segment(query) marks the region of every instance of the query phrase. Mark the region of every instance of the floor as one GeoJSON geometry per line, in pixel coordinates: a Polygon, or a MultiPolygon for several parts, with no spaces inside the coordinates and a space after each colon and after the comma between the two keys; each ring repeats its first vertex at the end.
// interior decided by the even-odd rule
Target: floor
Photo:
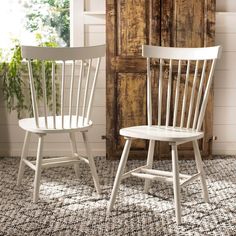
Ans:
{"type": "MultiPolygon", "coordinates": [[[[172,185],[158,182],[153,183],[149,194],[143,193],[143,180],[131,178],[122,183],[118,198],[114,210],[110,215],[106,214],[106,210],[118,164],[118,161],[108,161],[103,157],[96,157],[96,163],[102,187],[102,193],[99,197],[95,191],[89,170],[85,163],[81,163],[80,167],[81,175],[79,179],[75,179],[73,168],[69,167],[47,169],[42,174],[42,183],[40,191],[40,201],[36,204],[32,203],[33,170],[26,170],[22,186],[16,187],[16,179],[19,162],[19,157],[0,157],[0,235],[84,235],[202,235],[236,235],[236,156],[216,156],[211,160],[204,160],[204,167],[206,171],[210,200],[209,204],[202,202],[200,183],[196,181],[182,189],[183,225],[177,226],[175,222],[172,185]]],[[[180,162],[180,172],[187,173],[195,172],[195,165],[193,161],[184,160],[180,162]]],[[[166,170],[171,169],[171,161],[156,161],[154,165],[166,170]]],[[[128,162],[128,169],[144,164],[143,161],[132,160],[128,162]]]]}

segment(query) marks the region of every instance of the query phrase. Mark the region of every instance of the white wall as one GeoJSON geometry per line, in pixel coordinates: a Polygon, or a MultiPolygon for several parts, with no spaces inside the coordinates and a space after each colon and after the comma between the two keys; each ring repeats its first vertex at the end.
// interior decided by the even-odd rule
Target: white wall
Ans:
{"type": "Polygon", "coordinates": [[[223,50],[222,57],[218,63],[215,76],[214,87],[214,111],[213,132],[217,139],[213,145],[213,153],[218,154],[236,154],[236,83],[236,13],[236,0],[217,0],[216,27],[216,44],[219,44],[223,46],[223,50]]]}
{"type": "MultiPolygon", "coordinates": [[[[213,154],[236,154],[236,64],[236,0],[217,0],[216,29],[216,44],[221,44],[223,47],[223,52],[222,59],[218,62],[214,85],[214,110],[213,133],[218,139],[213,144],[213,154]]],[[[105,0],[84,0],[85,11],[92,12],[96,11],[97,14],[77,14],[79,22],[78,32],[84,32],[83,42],[78,42],[79,45],[92,45],[105,43],[105,16],[100,13],[105,11],[105,0]],[[85,25],[83,28],[83,22],[85,25]]],[[[6,111],[4,104],[2,100],[2,95],[0,95],[0,155],[20,155],[24,134],[24,132],[18,127],[16,114],[14,112],[10,114],[6,111]]],[[[90,140],[95,155],[105,155],[105,141],[101,139],[101,135],[105,135],[105,61],[103,61],[102,69],[99,76],[99,80],[94,107],[94,111],[92,117],[95,125],[93,130],[90,134],[90,140]]],[[[46,144],[45,149],[45,155],[58,155],[69,152],[70,147],[66,136],[60,136],[48,138],[46,144]]],[[[30,154],[32,154],[36,146],[36,139],[33,139],[30,154]]],[[[80,0],[73,0],[79,2],[83,2],[80,0]]]]}

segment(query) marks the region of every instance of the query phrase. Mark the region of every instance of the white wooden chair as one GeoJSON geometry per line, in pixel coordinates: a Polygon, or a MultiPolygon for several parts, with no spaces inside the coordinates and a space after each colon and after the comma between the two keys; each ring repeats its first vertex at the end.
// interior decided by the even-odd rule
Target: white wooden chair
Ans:
{"type": "Polygon", "coordinates": [[[128,127],[120,130],[120,135],[124,136],[126,140],[114,183],[113,189],[107,211],[110,212],[113,207],[121,180],[133,176],[146,179],[144,189],[146,193],[150,186],[150,181],[155,180],[160,181],[173,182],[176,217],[177,224],[181,224],[181,199],[180,188],[199,178],[200,178],[205,202],[209,201],[205,177],[198,142],[204,135],[201,129],[206,108],[216,62],[220,55],[221,47],[219,46],[204,48],[176,48],[142,45],[142,55],[147,58],[147,113],[148,125],[128,127]],[[146,165],[137,168],[128,172],[124,173],[125,168],[132,140],[137,138],[142,139],[149,140],[149,146],[146,165]],[[198,173],[193,175],[179,174],[178,157],[177,146],[187,142],[192,142],[193,146],[198,173]],[[168,142],[171,147],[172,163],[172,172],[156,170],[152,169],[155,141],[159,141],[168,142]],[[152,124],[151,71],[150,64],[151,58],[157,60],[159,67],[158,84],[158,110],[157,125],[152,124]],[[181,97],[180,90],[180,80],[184,82],[184,93],[181,97]],[[164,75],[167,79],[166,93],[164,91],[163,81],[164,75]],[[167,94],[166,104],[162,104],[163,98],[163,94],[167,94]],[[190,84],[190,72],[193,68],[194,75],[190,84]],[[210,66],[210,74],[206,73],[206,65],[210,66]],[[171,104],[173,104],[173,116],[171,116],[171,104]],[[178,110],[181,115],[179,120],[177,117],[178,110]],[[176,81],[176,86],[174,86],[173,80],[174,76],[176,81]],[[174,74],[174,66],[177,67],[174,74]],[[189,105],[186,104],[189,100],[189,105]]]}
{"type": "Polygon", "coordinates": [[[22,57],[27,60],[28,64],[29,78],[31,96],[33,111],[33,118],[27,118],[19,120],[19,126],[26,131],[17,180],[17,185],[21,184],[24,171],[26,165],[33,169],[35,173],[33,201],[37,202],[39,195],[41,173],[43,168],[68,165],[73,165],[76,173],[76,177],[79,177],[78,162],[82,160],[86,162],[90,167],[93,179],[97,193],[100,193],[100,188],[99,181],[94,161],[91,153],[91,149],[88,141],[87,132],[92,126],[92,122],[90,118],[97,78],[99,70],[101,58],[105,55],[105,44],[100,46],[67,48],[50,48],[44,47],[22,46],[22,57]],[[67,157],[61,157],[47,158],[43,159],[43,149],[44,139],[47,134],[59,134],[67,132],[71,143],[72,155],[67,157]],[[32,65],[34,60],[42,61],[42,90],[43,98],[39,101],[35,88],[35,83],[34,68],[32,65]],[[36,161],[31,161],[27,159],[28,151],[30,143],[30,138],[32,133],[38,135],[38,144],[36,161]],[[85,147],[86,155],[80,155],[77,150],[75,132],[81,132],[85,147]],[[51,76],[50,86],[46,88],[49,80],[45,75],[45,67],[49,60],[51,63],[51,76]],[[59,95],[56,95],[56,91],[58,91],[57,78],[59,78],[59,95]],[[77,66],[79,69],[79,76],[75,76],[77,66]],[[68,78],[67,74],[68,69],[72,75],[68,78]],[[48,91],[51,95],[47,96],[48,91]]]}

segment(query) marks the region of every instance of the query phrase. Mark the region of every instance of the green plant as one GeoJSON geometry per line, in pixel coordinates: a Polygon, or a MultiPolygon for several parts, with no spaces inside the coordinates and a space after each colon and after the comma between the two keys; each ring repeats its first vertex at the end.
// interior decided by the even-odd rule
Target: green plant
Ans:
{"type": "MultiPolygon", "coordinates": [[[[2,61],[0,64],[0,71],[1,85],[3,93],[3,97],[6,103],[6,105],[9,111],[16,111],[19,118],[26,112],[32,115],[32,106],[30,96],[30,90],[28,81],[26,78],[28,75],[27,68],[27,64],[22,62],[21,49],[18,43],[11,51],[11,56],[8,62],[2,61]]],[[[42,63],[39,61],[33,61],[33,72],[34,82],[36,94],[38,100],[42,99],[43,95],[42,84],[42,75],[41,77],[42,63]]],[[[51,106],[50,102],[51,100],[51,74],[52,62],[46,62],[45,65],[46,87],[47,98],[49,109],[51,106]]],[[[54,42],[40,42],[39,46],[43,46],[54,47],[58,45],[54,42]]],[[[41,39],[39,34],[38,36],[38,40],[41,39]]],[[[56,85],[56,86],[58,90],[58,85],[56,85]]]]}
{"type": "Polygon", "coordinates": [[[20,47],[21,46],[17,45],[11,50],[12,52],[12,56],[9,62],[4,62],[6,61],[1,62],[0,67],[1,87],[2,85],[3,96],[6,103],[6,105],[9,111],[16,110],[18,115],[19,117],[21,112],[22,111],[26,109],[27,109],[27,105],[25,104],[25,100],[24,91],[21,89],[24,87],[24,83],[22,79],[22,72],[24,72],[26,68],[22,63],[22,59],[21,54],[20,47]]]}

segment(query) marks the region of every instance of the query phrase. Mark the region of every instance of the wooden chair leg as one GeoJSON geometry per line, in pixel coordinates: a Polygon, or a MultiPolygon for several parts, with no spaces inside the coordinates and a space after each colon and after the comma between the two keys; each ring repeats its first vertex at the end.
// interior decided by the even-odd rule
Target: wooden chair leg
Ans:
{"type": "Polygon", "coordinates": [[[172,163],[173,179],[174,197],[175,207],[176,217],[176,221],[178,225],[181,224],[181,197],[180,188],[179,173],[178,158],[178,154],[177,147],[176,143],[172,143],[171,145],[172,163]]]}
{"type": "MultiPolygon", "coordinates": [[[[149,146],[147,160],[147,164],[148,168],[150,168],[151,169],[153,165],[154,147],[155,149],[155,140],[150,140],[149,142],[149,146]]],[[[151,181],[152,180],[146,179],[145,178],[144,192],[147,193],[150,187],[151,181]]]]}
{"type": "MultiPolygon", "coordinates": [[[[72,132],[70,133],[69,134],[70,140],[72,152],[72,156],[75,158],[78,157],[77,145],[76,144],[75,134],[76,133],[72,132]]],[[[76,178],[79,178],[79,163],[75,163],[77,164],[74,164],[74,167],[76,178]]]]}
{"type": "Polygon", "coordinates": [[[22,150],[20,163],[19,168],[17,180],[17,186],[19,186],[21,184],[23,175],[24,174],[25,166],[24,160],[27,158],[29,146],[31,133],[30,132],[26,132],[25,135],[24,142],[22,150]]]}
{"type": "Polygon", "coordinates": [[[131,144],[132,140],[133,139],[127,139],[124,147],[120,161],[117,172],[115,179],[111,196],[108,206],[107,211],[108,214],[112,209],[115,202],[116,196],[118,192],[121,180],[127,160],[131,144]]]}
{"type": "Polygon", "coordinates": [[[99,180],[96,168],[93,157],[92,155],[90,146],[88,141],[87,134],[86,132],[82,132],[82,135],[86,151],[89,163],[89,164],[91,171],[95,187],[98,194],[102,193],[101,192],[100,183],[99,185],[99,180]]]}
{"type": "Polygon", "coordinates": [[[39,196],[40,181],[41,177],[42,165],[42,158],[43,142],[44,136],[39,136],[38,147],[37,151],[36,164],[35,176],[34,185],[33,202],[36,203],[37,203],[39,196]]]}
{"type": "Polygon", "coordinates": [[[208,191],[206,183],[205,173],[202,165],[202,160],[198,144],[197,140],[193,141],[193,146],[194,150],[195,158],[197,169],[200,174],[200,178],[203,194],[203,198],[205,202],[209,202],[209,198],[208,191]]]}

